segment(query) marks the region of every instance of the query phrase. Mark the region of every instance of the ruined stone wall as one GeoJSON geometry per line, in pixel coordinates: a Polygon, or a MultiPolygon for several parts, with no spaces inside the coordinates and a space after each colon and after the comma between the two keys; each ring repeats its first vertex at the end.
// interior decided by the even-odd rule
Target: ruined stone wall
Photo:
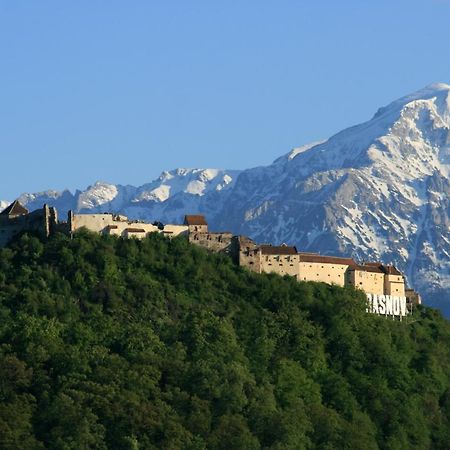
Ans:
{"type": "Polygon", "coordinates": [[[208,233],[208,225],[204,224],[203,225],[199,224],[195,224],[197,225],[188,225],[188,228],[189,234],[202,233],[208,233]]]}
{"type": "Polygon", "coordinates": [[[35,232],[45,236],[47,236],[55,230],[57,225],[56,221],[57,219],[55,208],[49,208],[46,204],[42,209],[36,210],[30,213],[10,218],[8,216],[0,217],[0,246],[2,247],[8,244],[13,237],[23,232],[35,232]]]}
{"type": "Polygon", "coordinates": [[[192,233],[189,233],[189,242],[194,244],[216,252],[222,252],[231,254],[232,250],[232,240],[233,236],[232,233],[213,233],[196,232],[192,233]]]}
{"type": "Polygon", "coordinates": [[[248,269],[257,273],[262,273],[261,264],[261,252],[257,249],[252,249],[250,250],[241,250],[239,253],[239,264],[240,266],[248,269]]]}
{"type": "Polygon", "coordinates": [[[261,252],[259,248],[254,241],[247,237],[243,236],[235,236],[233,242],[232,246],[234,258],[235,263],[242,267],[246,268],[257,273],[261,273],[261,252]]]}

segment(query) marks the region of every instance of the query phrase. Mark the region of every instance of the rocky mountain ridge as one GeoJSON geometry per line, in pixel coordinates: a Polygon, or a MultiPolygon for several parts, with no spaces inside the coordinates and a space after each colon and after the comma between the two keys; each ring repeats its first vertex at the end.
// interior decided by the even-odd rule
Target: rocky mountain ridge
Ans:
{"type": "Polygon", "coordinates": [[[434,84],[380,108],[369,121],[342,131],[327,140],[297,148],[267,166],[240,171],[209,169],[179,169],[163,173],[158,179],[141,187],[123,186],[99,182],[85,190],[74,193],[49,191],[43,193],[22,195],[19,200],[30,209],[41,207],[44,202],[54,205],[62,212],[72,209],[83,212],[116,211],[138,219],[178,222],[186,212],[206,214],[213,229],[248,235],[261,242],[287,242],[304,251],[313,251],[329,254],[351,255],[361,259],[381,260],[394,263],[407,274],[409,283],[421,292],[429,304],[437,305],[450,315],[450,207],[448,199],[450,194],[450,85],[434,84]]]}

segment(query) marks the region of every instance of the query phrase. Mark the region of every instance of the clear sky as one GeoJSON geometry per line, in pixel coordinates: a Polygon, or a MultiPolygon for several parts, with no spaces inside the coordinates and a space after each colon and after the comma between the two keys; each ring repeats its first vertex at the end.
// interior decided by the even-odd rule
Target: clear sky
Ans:
{"type": "Polygon", "coordinates": [[[151,181],[163,170],[181,167],[247,168],[267,164],[296,146],[327,137],[346,127],[369,119],[381,105],[433,82],[450,82],[450,0],[341,0],[277,1],[253,0],[63,1],[40,1],[0,0],[0,199],[11,200],[21,193],[48,189],[83,188],[97,180],[136,185],[151,181]]]}

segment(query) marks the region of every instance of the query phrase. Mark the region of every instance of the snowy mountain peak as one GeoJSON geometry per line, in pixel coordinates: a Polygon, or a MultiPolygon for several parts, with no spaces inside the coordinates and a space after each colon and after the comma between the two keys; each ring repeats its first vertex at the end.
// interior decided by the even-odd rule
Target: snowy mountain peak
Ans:
{"type": "Polygon", "coordinates": [[[450,91],[450,85],[443,83],[432,83],[414,92],[404,96],[392,103],[401,102],[406,103],[409,101],[420,99],[425,100],[430,99],[437,96],[443,96],[447,95],[450,91]]]}
{"type": "MultiPolygon", "coordinates": [[[[300,175],[307,176],[319,171],[340,170],[352,167],[368,167],[376,163],[382,170],[400,173],[408,179],[419,178],[423,175],[438,171],[444,174],[449,173],[448,164],[450,157],[450,86],[442,83],[437,83],[426,87],[412,94],[403,97],[378,110],[371,120],[341,131],[324,142],[312,144],[295,149],[287,155],[287,159],[292,161],[300,175]]],[[[284,158],[279,158],[276,163],[281,163],[284,158]]]]}
{"type": "Polygon", "coordinates": [[[79,196],[77,205],[79,210],[90,209],[104,205],[109,204],[116,198],[119,193],[119,187],[113,184],[108,183],[101,181],[97,181],[93,185],[88,187],[86,191],[82,192],[79,196]]]}
{"type": "Polygon", "coordinates": [[[430,91],[450,91],[450,85],[445,83],[437,82],[436,83],[432,83],[425,87],[423,90],[430,91]]]}
{"type": "Polygon", "coordinates": [[[441,114],[448,117],[450,106],[449,98],[450,90],[450,85],[443,83],[433,83],[410,94],[406,95],[379,109],[373,118],[379,117],[387,113],[395,116],[406,106],[419,100],[426,101],[432,100],[430,101],[436,104],[441,114]]]}
{"type": "Polygon", "coordinates": [[[215,169],[193,169],[179,168],[171,171],[164,171],[154,182],[144,185],[139,189],[138,193],[132,201],[136,203],[144,201],[149,202],[164,202],[171,197],[184,193],[189,195],[202,196],[212,191],[219,191],[231,187],[235,179],[238,175],[239,171],[215,169]]]}

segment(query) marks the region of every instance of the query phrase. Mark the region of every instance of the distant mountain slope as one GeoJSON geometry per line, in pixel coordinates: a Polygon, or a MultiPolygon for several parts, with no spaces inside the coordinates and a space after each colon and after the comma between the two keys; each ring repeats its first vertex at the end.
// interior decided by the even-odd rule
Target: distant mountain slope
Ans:
{"type": "Polygon", "coordinates": [[[181,220],[186,211],[195,211],[200,210],[212,217],[217,214],[223,200],[233,187],[236,178],[240,172],[236,170],[204,169],[178,169],[163,172],[158,179],[139,187],[116,185],[99,181],[82,192],[78,190],[73,194],[67,190],[59,192],[52,190],[32,194],[28,193],[20,195],[19,200],[31,210],[41,208],[44,202],[57,207],[61,217],[65,217],[69,209],[79,212],[106,212],[111,211],[120,212],[134,218],[149,220],[159,220],[177,222],[181,220]]]}
{"type": "Polygon", "coordinates": [[[328,254],[341,254],[396,263],[408,276],[410,283],[422,292],[427,302],[439,306],[450,315],[450,183],[449,179],[450,155],[450,85],[434,84],[379,109],[371,120],[343,131],[325,141],[298,148],[279,158],[272,165],[241,171],[202,169],[180,169],[163,173],[157,180],[140,187],[125,186],[97,183],[84,191],[58,193],[51,191],[39,194],[25,194],[19,199],[30,208],[41,207],[43,202],[51,203],[64,212],[71,208],[80,211],[115,211],[146,220],[180,221],[185,212],[200,212],[207,215],[212,228],[246,234],[259,241],[291,243],[306,251],[317,251],[328,254]]]}

